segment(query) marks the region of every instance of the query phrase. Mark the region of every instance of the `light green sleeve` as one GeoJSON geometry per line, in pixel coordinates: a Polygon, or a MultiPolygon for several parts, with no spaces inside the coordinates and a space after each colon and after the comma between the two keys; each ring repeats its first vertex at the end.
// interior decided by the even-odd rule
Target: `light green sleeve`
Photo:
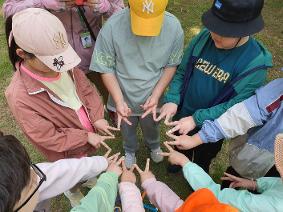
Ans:
{"type": "Polygon", "coordinates": [[[264,177],[257,179],[257,191],[261,193],[265,192],[267,190],[275,188],[278,184],[278,181],[280,181],[280,178],[276,177],[264,177]]]}
{"type": "Polygon", "coordinates": [[[75,207],[70,211],[72,212],[103,212],[113,212],[114,210],[115,202],[117,194],[118,181],[118,177],[115,173],[111,172],[106,172],[100,176],[95,187],[91,189],[88,193],[81,201],[79,206],[75,207]]]}
{"type": "Polygon", "coordinates": [[[277,193],[278,196],[276,196],[276,193],[271,195],[265,194],[260,194],[256,195],[251,193],[246,190],[236,190],[232,188],[228,188],[221,190],[221,186],[215,183],[209,175],[201,168],[196,164],[189,162],[183,168],[183,172],[186,179],[194,190],[197,190],[202,188],[206,188],[212,191],[217,198],[220,202],[228,204],[237,208],[241,211],[248,212],[248,211],[252,212],[256,211],[259,212],[276,211],[280,211],[283,207],[283,202],[281,199],[282,191],[277,193]]]}
{"type": "Polygon", "coordinates": [[[112,32],[112,28],[111,26],[107,21],[100,31],[96,41],[90,65],[90,70],[101,73],[114,73],[115,71],[116,64],[115,51],[113,43],[112,32]]]}
{"type": "Polygon", "coordinates": [[[245,100],[251,96],[254,95],[256,89],[264,85],[266,78],[267,74],[267,70],[259,70],[254,73],[246,77],[235,84],[234,89],[236,93],[236,96],[229,100],[223,103],[217,105],[213,107],[205,109],[200,109],[196,111],[193,115],[194,120],[197,126],[201,126],[205,120],[214,120],[221,116],[224,113],[230,108],[234,105],[245,100]]]}

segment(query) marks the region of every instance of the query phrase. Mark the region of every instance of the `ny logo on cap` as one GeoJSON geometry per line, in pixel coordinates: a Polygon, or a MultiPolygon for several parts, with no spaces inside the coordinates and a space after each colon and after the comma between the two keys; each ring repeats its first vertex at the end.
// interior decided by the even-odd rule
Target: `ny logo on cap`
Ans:
{"type": "Polygon", "coordinates": [[[154,13],[154,2],[153,4],[152,0],[144,0],[143,3],[143,12],[147,12],[149,14],[150,13],[154,13]]]}
{"type": "Polygon", "coordinates": [[[215,5],[215,6],[217,9],[221,9],[222,5],[222,3],[218,0],[216,0],[215,5]]]}
{"type": "Polygon", "coordinates": [[[55,43],[57,49],[64,48],[67,44],[67,42],[65,41],[63,33],[59,32],[59,33],[54,35],[53,40],[55,43]]]}

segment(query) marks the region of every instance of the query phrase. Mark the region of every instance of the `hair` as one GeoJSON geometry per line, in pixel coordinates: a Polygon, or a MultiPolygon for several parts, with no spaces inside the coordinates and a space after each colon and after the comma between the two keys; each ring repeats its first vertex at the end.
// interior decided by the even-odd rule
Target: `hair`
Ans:
{"type": "Polygon", "coordinates": [[[1,178],[0,183],[0,211],[12,212],[16,203],[20,200],[22,190],[27,186],[30,181],[30,166],[31,162],[28,154],[24,147],[17,138],[12,135],[4,135],[0,130],[0,174],[1,178]]]}
{"type": "MultiPolygon", "coordinates": [[[[12,30],[12,20],[13,16],[10,16],[6,19],[5,24],[5,28],[6,38],[8,49],[9,58],[11,63],[12,63],[14,70],[16,70],[16,63],[21,61],[22,59],[17,55],[16,50],[20,48],[16,43],[14,38],[12,39],[10,44],[9,45],[9,40],[10,34],[12,30]]],[[[36,55],[27,52],[23,50],[28,57],[30,58],[34,58],[35,56],[36,55]]]]}

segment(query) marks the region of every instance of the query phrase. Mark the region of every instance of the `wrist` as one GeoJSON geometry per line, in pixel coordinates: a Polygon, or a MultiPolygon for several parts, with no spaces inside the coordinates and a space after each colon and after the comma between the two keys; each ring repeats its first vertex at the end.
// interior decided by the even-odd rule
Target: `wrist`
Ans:
{"type": "Polygon", "coordinates": [[[195,144],[200,145],[204,143],[201,138],[200,134],[198,133],[196,133],[196,134],[192,136],[192,138],[195,144]]]}
{"type": "Polygon", "coordinates": [[[184,155],[184,159],[183,157],[182,159],[179,164],[179,165],[183,167],[189,162],[191,161],[186,157],[184,155]]]}

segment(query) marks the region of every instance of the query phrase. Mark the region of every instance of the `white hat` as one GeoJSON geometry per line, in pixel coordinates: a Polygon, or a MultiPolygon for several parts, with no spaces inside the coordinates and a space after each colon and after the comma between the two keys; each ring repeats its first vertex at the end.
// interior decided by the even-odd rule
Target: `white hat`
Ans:
{"type": "Polygon", "coordinates": [[[43,9],[37,8],[31,8],[20,11],[13,16],[12,23],[12,33],[16,43],[18,46],[27,52],[34,54],[38,59],[51,69],[57,72],[62,72],[70,70],[76,66],[81,62],[80,58],[71,46],[68,41],[67,34],[65,29],[61,21],[55,16],[49,12],[43,9]]]}

